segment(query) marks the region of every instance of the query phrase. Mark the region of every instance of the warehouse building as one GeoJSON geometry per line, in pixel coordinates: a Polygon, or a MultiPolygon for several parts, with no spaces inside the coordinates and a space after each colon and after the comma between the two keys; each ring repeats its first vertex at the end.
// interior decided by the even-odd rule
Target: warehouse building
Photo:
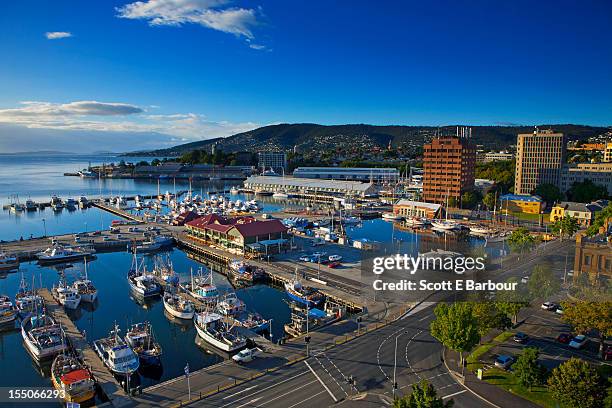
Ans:
{"type": "Polygon", "coordinates": [[[282,191],[290,194],[303,195],[314,194],[318,195],[345,196],[363,197],[376,195],[378,191],[376,187],[373,183],[369,183],[334,180],[322,180],[288,177],[280,177],[250,176],[244,182],[245,188],[256,192],[261,191],[273,192],[282,191]]]}

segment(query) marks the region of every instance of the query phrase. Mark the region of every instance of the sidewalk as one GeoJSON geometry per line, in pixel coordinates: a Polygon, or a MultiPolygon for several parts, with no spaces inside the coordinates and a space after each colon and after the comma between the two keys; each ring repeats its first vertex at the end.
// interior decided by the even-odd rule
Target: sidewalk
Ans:
{"type": "Polygon", "coordinates": [[[454,370],[458,369],[459,354],[453,350],[444,349],[444,360],[445,364],[453,376],[455,376],[458,382],[463,384],[468,390],[488,403],[492,406],[497,408],[510,407],[533,408],[541,408],[541,406],[534,403],[521,397],[506,391],[503,388],[490,384],[483,380],[479,380],[476,375],[466,368],[465,371],[465,379],[463,383],[461,380],[461,375],[454,370]]]}

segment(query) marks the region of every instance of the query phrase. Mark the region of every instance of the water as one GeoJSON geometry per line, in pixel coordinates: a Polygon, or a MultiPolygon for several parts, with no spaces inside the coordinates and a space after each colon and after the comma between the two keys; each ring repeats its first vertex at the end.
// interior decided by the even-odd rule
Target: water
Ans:
{"type": "MultiPolygon", "coordinates": [[[[197,335],[192,322],[176,323],[165,316],[161,300],[145,304],[138,303],[131,295],[125,275],[132,262],[132,256],[125,252],[97,254],[88,266],[88,275],[99,290],[98,300],[95,308],[80,306],[71,316],[80,330],[85,331],[88,342],[108,335],[115,322],[124,330],[129,324],[145,321],[151,322],[155,334],[163,349],[162,370],[143,372],[140,377],[141,385],[146,386],[182,375],[186,363],[193,371],[220,362],[224,358],[196,344],[197,335]]],[[[3,205],[9,203],[11,195],[18,195],[23,203],[29,197],[35,200],[48,200],[52,193],[62,197],[98,196],[99,192],[116,195],[155,194],[158,188],[156,181],[129,180],[96,180],[62,176],[64,172],[71,172],[87,167],[88,163],[96,164],[121,160],[111,156],[63,156],[53,157],[0,155],[0,200],[3,205]]],[[[0,212],[0,240],[11,240],[46,234],[51,235],[106,228],[115,217],[103,211],[94,208],[56,213],[49,209],[16,215],[7,211],[0,212]]],[[[0,383],[4,386],[51,386],[48,377],[49,365],[39,367],[24,349],[20,331],[16,329],[7,329],[0,332],[0,383]]],[[[263,285],[237,290],[237,296],[245,302],[248,310],[272,319],[272,339],[283,337],[283,324],[290,322],[290,312],[285,303],[285,292],[263,285]]],[[[32,262],[22,264],[18,273],[11,273],[0,279],[0,293],[12,296],[17,292],[22,271],[29,284],[33,277],[37,285],[49,288],[58,281],[58,268],[40,266],[32,262]]],[[[201,265],[176,248],[169,254],[174,266],[184,280],[188,280],[191,268],[195,272],[201,265]]],[[[74,263],[63,271],[70,282],[84,272],[83,263],[74,263]]],[[[205,193],[210,190],[229,189],[229,185],[194,184],[194,193],[205,193]]],[[[214,280],[223,292],[232,289],[225,277],[215,273],[214,280]]],[[[159,186],[161,191],[174,191],[173,181],[166,181],[159,186]]],[[[270,200],[265,206],[266,211],[273,211],[283,206],[270,200]]],[[[176,182],[176,190],[188,189],[188,182],[176,182]]],[[[237,195],[231,199],[248,197],[237,195]]],[[[147,258],[147,263],[152,264],[152,258],[147,258]]]]}

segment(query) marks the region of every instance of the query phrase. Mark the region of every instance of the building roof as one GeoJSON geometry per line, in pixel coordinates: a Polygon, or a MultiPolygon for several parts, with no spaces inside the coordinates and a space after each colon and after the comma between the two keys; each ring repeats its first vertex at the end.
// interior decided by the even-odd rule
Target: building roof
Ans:
{"type": "Polygon", "coordinates": [[[328,167],[297,167],[293,172],[320,172],[343,173],[373,173],[377,174],[381,173],[386,174],[399,174],[399,170],[395,168],[389,167],[370,168],[356,167],[341,167],[332,166],[328,167]]]}
{"type": "Polygon", "coordinates": [[[278,220],[274,219],[261,221],[257,220],[245,223],[237,223],[233,225],[240,233],[244,237],[248,237],[285,232],[287,231],[287,227],[278,220]]]}
{"type": "Polygon", "coordinates": [[[425,208],[435,211],[438,211],[441,206],[440,204],[430,203],[426,202],[414,201],[406,199],[401,199],[394,204],[394,205],[399,206],[411,206],[425,208]]]}
{"type": "Polygon", "coordinates": [[[210,214],[191,221],[185,225],[195,228],[211,230],[226,234],[233,228],[237,229],[240,234],[244,237],[248,237],[285,232],[288,230],[278,219],[266,220],[258,220],[250,216],[244,217],[225,218],[216,214],[210,214]]]}
{"type": "Polygon", "coordinates": [[[331,180],[316,179],[284,177],[249,176],[245,181],[245,185],[250,184],[260,184],[275,185],[281,187],[311,189],[309,190],[320,189],[327,189],[351,191],[366,192],[371,189],[374,185],[373,183],[366,183],[353,181],[331,180]]]}
{"type": "Polygon", "coordinates": [[[509,194],[505,194],[500,197],[500,200],[504,201],[506,200],[515,201],[536,202],[541,202],[542,198],[536,195],[529,195],[509,194]]]}

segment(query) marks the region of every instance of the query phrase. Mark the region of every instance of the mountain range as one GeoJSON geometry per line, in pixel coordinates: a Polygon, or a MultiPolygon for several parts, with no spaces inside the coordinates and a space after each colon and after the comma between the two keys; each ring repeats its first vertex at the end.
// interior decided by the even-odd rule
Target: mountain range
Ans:
{"type": "MultiPolygon", "coordinates": [[[[301,152],[321,152],[340,149],[362,148],[369,149],[376,146],[384,149],[390,144],[408,151],[417,149],[437,134],[446,135],[456,134],[456,126],[381,126],[361,124],[333,125],[302,124],[281,124],[266,126],[222,138],[209,139],[178,145],[170,148],[147,151],[132,152],[128,155],[177,156],[196,149],[210,151],[213,144],[219,149],[227,153],[242,151],[288,151],[294,148],[301,152]]],[[[472,126],[472,139],[475,144],[481,145],[486,149],[503,150],[516,143],[517,134],[533,132],[534,126],[472,126]]],[[[608,132],[610,128],[568,124],[544,124],[537,127],[544,129],[551,129],[565,133],[569,140],[582,140],[608,132]]]]}

